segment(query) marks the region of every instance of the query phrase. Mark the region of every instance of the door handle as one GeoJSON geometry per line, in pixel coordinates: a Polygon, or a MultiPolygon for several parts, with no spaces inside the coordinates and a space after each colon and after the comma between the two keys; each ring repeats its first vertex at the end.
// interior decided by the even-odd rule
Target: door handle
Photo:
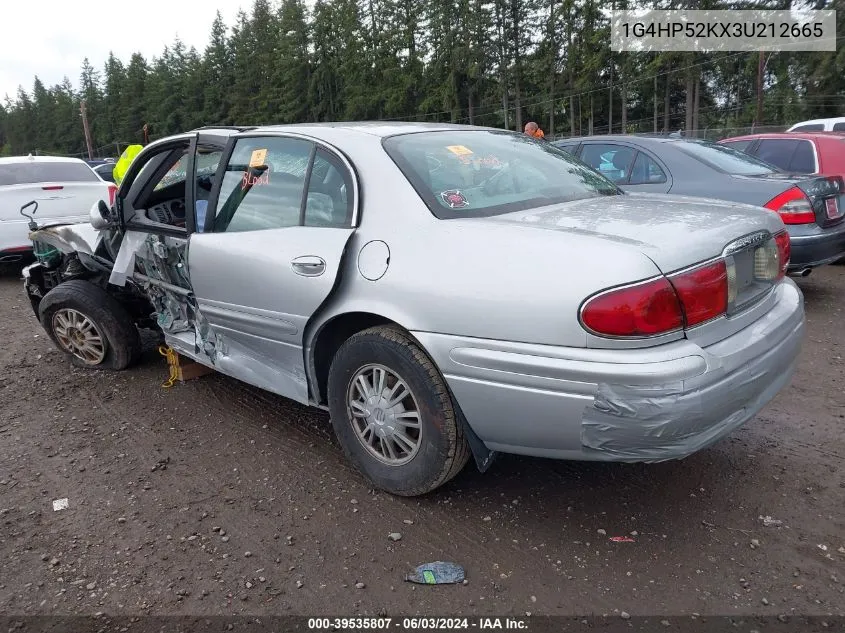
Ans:
{"type": "Polygon", "coordinates": [[[317,256],[301,256],[291,260],[291,266],[294,272],[300,275],[312,277],[322,275],[326,269],[326,262],[321,258],[317,256]]]}

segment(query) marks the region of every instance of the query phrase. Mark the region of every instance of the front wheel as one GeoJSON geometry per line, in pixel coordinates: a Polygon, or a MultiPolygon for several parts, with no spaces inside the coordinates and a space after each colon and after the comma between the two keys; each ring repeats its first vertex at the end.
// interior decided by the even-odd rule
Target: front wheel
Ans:
{"type": "Polygon", "coordinates": [[[464,467],[470,456],[469,447],[458,422],[449,392],[436,367],[413,339],[398,329],[387,327],[377,327],[355,334],[342,345],[332,362],[328,384],[328,395],[332,424],[345,453],[352,463],[379,488],[400,496],[413,496],[427,493],[451,479],[464,467]]]}
{"type": "Polygon", "coordinates": [[[128,313],[118,301],[101,288],[89,282],[81,280],[71,280],[58,285],[46,294],[37,307],[42,325],[58,348],[69,356],[73,364],[82,367],[101,369],[122,370],[135,361],[141,353],[141,343],[137,329],[128,313]]]}

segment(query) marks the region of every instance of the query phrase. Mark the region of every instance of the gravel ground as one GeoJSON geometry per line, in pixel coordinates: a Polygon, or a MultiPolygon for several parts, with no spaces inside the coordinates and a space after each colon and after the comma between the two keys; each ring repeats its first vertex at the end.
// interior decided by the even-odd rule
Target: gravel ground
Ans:
{"type": "Polygon", "coordinates": [[[0,280],[0,614],[356,614],[659,614],[843,614],[845,610],[845,405],[841,338],[845,267],[834,265],[799,281],[807,301],[808,335],[796,379],[758,417],[728,439],[683,461],[652,465],[573,463],[505,456],[484,476],[469,467],[447,486],[424,498],[400,499],[372,490],[345,462],[325,415],[215,374],[165,390],[166,364],[151,344],[140,366],[119,374],[73,369],[54,348],[34,318],[15,274],[0,280]],[[427,587],[402,582],[409,569],[431,560],[451,560],[467,567],[466,585],[427,587]],[[54,512],[53,500],[68,498],[68,508],[54,512]],[[611,542],[611,537],[624,535],[634,542],[611,542]]]}

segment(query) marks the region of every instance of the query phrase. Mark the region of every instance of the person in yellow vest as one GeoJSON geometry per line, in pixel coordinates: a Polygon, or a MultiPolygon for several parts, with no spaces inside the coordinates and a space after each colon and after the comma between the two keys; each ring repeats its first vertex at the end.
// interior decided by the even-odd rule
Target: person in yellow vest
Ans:
{"type": "Polygon", "coordinates": [[[113,176],[115,184],[119,186],[122,180],[125,176],[134,158],[140,153],[143,148],[143,146],[139,144],[137,145],[129,145],[124,151],[117,162],[113,170],[113,176]]]}

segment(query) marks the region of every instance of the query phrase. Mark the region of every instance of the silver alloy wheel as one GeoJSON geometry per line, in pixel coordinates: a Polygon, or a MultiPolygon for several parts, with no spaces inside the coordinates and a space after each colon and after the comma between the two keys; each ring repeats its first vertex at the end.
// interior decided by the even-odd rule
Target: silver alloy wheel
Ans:
{"type": "Polygon", "coordinates": [[[103,361],[106,355],[107,347],[106,339],[94,323],[86,316],[75,309],[65,308],[57,311],[52,318],[53,331],[62,349],[89,365],[98,365],[103,361]]]}
{"type": "Polygon", "coordinates": [[[349,418],[358,439],[371,455],[384,464],[398,466],[408,463],[417,453],[421,445],[422,431],[419,408],[411,390],[405,381],[395,372],[379,363],[361,367],[350,380],[347,392],[347,407],[349,418]]]}

